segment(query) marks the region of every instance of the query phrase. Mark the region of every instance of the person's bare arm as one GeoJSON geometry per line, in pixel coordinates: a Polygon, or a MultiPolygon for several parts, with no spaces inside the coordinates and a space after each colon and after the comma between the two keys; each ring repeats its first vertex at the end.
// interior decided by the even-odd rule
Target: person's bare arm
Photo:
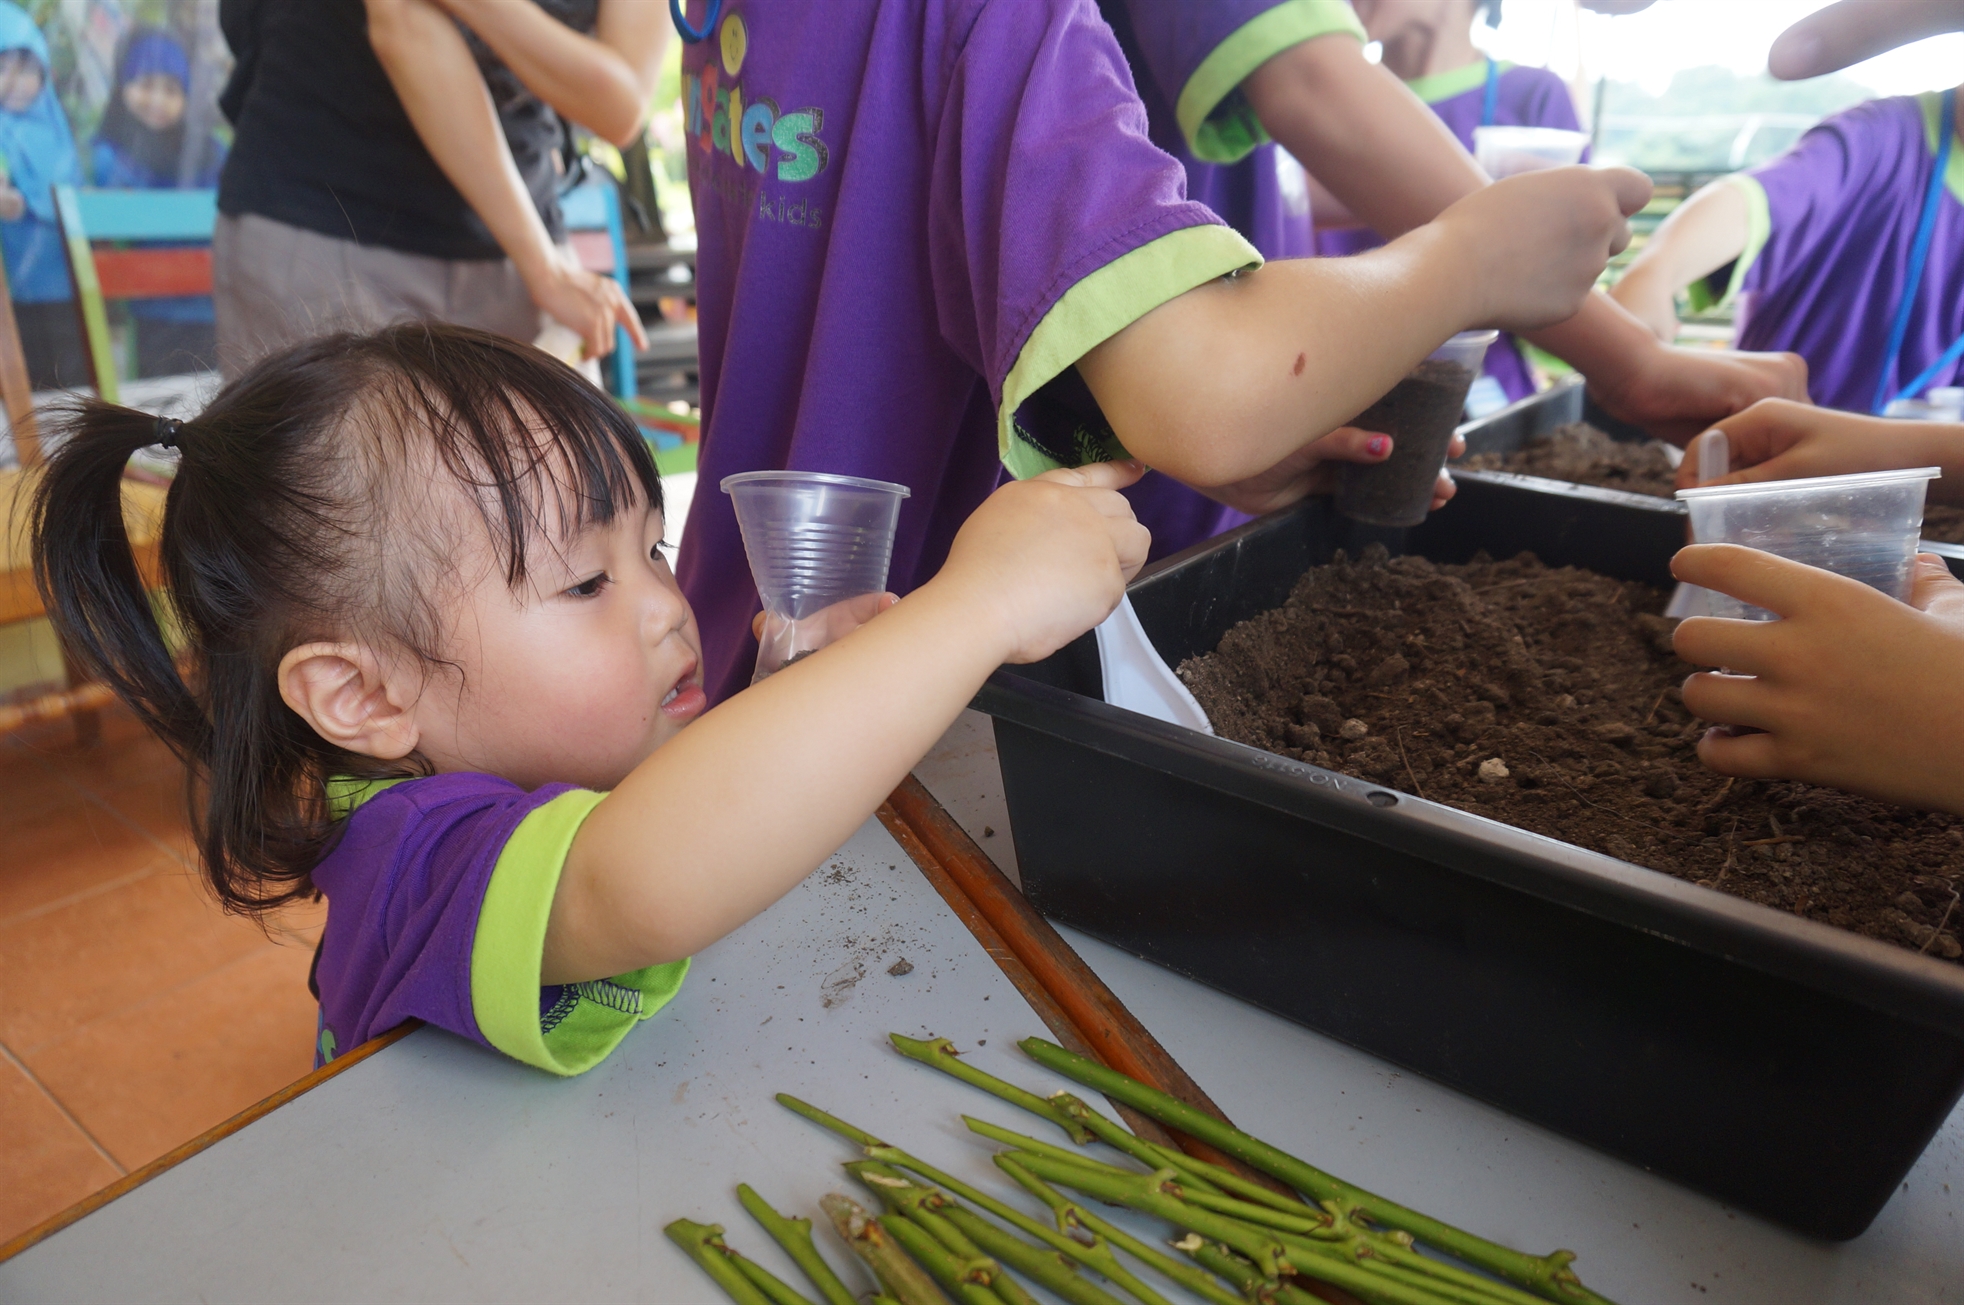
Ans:
{"type": "Polygon", "coordinates": [[[1520,177],[1480,190],[1435,220],[1382,248],[1350,259],[1285,259],[1236,277],[1205,284],[1156,308],[1079,359],[1078,368],[1125,448],[1151,466],[1247,511],[1273,509],[1309,491],[1307,446],[1367,408],[1442,340],[1471,325],[1533,326],[1568,317],[1628,233],[1624,218],[1648,198],[1649,182],[1632,170],[1566,168],[1520,177]]]}
{"type": "Polygon", "coordinates": [[[595,35],[590,37],[563,24],[535,4],[501,0],[438,0],[445,10],[468,27],[497,54],[525,86],[558,113],[620,147],[630,144],[645,123],[670,25],[666,6],[653,0],[601,0],[595,35]]]}
{"type": "Polygon", "coordinates": [[[1677,333],[1676,296],[1681,289],[1737,259],[1743,252],[1749,236],[1749,212],[1746,198],[1737,185],[1724,181],[1705,186],[1666,218],[1609,294],[1667,344],[1674,342],[1677,333]]]}
{"type": "Polygon", "coordinates": [[[554,245],[513,160],[488,90],[456,22],[429,0],[366,0],[369,40],[420,139],[444,173],[486,225],[499,246],[513,262],[535,302],[544,311],[581,335],[590,354],[600,356],[612,352],[614,324],[625,325],[640,348],[647,343],[638,315],[616,283],[568,265],[554,245]]]}

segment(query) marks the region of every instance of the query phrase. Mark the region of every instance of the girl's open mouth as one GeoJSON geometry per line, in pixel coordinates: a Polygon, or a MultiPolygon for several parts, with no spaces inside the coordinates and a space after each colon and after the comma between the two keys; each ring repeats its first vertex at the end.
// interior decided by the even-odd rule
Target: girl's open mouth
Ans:
{"type": "Polygon", "coordinates": [[[697,667],[692,664],[665,696],[660,704],[661,713],[672,719],[686,721],[701,713],[707,707],[706,694],[695,678],[697,667]]]}

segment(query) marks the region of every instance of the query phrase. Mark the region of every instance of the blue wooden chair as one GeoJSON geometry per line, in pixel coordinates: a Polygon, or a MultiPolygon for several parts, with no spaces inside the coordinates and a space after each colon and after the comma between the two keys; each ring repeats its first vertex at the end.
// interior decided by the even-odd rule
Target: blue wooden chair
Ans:
{"type": "Polygon", "coordinates": [[[106,311],[106,300],[209,295],[212,289],[211,241],[217,213],[215,190],[91,189],[56,186],[56,205],[96,392],[107,402],[121,401],[106,311]],[[156,247],[149,242],[169,242],[171,247],[156,247]],[[97,249],[97,241],[113,247],[97,249]]]}

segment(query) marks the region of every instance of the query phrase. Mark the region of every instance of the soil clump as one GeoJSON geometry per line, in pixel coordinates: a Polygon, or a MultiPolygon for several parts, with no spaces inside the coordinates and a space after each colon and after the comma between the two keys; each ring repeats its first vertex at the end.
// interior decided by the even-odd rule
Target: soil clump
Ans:
{"type": "Polygon", "coordinates": [[[1480,453],[1467,456],[1453,465],[1469,469],[1506,471],[1666,498],[1674,497],[1676,469],[1670,459],[1669,446],[1657,439],[1640,442],[1618,441],[1584,421],[1564,425],[1509,454],[1480,453]]]}
{"type": "Polygon", "coordinates": [[[1338,558],[1303,575],[1285,604],[1232,628],[1214,652],[1185,661],[1178,670],[1221,736],[1427,798],[1745,898],[1951,961],[1964,957],[1964,821],[1793,782],[1726,779],[1702,766],[1694,750],[1707,725],[1685,709],[1678,687],[1693,668],[1674,656],[1663,590],[1574,568],[1549,568],[1529,555],[1444,566],[1416,556],[1391,559],[1376,545],[1357,560],[1338,558]]]}

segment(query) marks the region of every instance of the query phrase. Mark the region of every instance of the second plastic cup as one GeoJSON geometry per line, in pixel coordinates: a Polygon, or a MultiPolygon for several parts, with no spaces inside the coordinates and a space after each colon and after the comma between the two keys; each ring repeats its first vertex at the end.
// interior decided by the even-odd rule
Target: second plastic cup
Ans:
{"type": "Polygon", "coordinates": [[[1344,463],[1339,467],[1335,506],[1343,515],[1367,524],[1395,527],[1412,526],[1424,521],[1468,394],[1488,348],[1498,336],[1493,329],[1456,334],[1350,425],[1392,435],[1392,452],[1384,462],[1372,464],[1344,463]]]}
{"type": "Polygon", "coordinates": [[[850,601],[884,592],[900,508],[911,489],[895,483],[826,473],[787,471],[760,471],[728,476],[720,485],[731,496],[753,577],[766,614],[753,683],[848,632],[873,614],[856,612],[850,601]]]}
{"type": "MultiPolygon", "coordinates": [[[[1909,597],[1911,565],[1917,552],[1928,481],[1941,475],[1939,467],[1922,468],[1748,484],[1705,486],[1676,492],[1689,508],[1693,536],[1697,543],[1732,543],[1758,549],[1856,579],[1902,601],[1909,597]]],[[[1715,591],[1709,597],[1713,616],[1758,620],[1775,619],[1776,614],[1715,591]]]]}
{"type": "Polygon", "coordinates": [[[1525,172],[1578,163],[1590,139],[1586,133],[1554,128],[1518,126],[1483,126],[1475,128],[1475,157],[1483,171],[1496,180],[1525,172]]]}

